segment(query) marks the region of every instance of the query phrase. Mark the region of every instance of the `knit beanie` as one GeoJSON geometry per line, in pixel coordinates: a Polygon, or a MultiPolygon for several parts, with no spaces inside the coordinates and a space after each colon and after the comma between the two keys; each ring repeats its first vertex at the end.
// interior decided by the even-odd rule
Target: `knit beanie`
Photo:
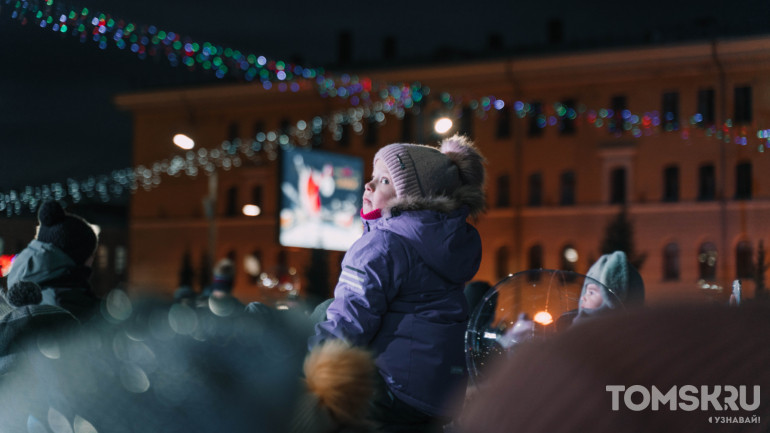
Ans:
{"type": "Polygon", "coordinates": [[[233,289],[234,271],[234,262],[228,258],[222,258],[216,265],[214,269],[213,282],[214,289],[225,291],[229,293],[233,289]]]}
{"type": "Polygon", "coordinates": [[[622,251],[616,251],[612,253],[603,255],[589,268],[587,276],[601,283],[612,291],[625,306],[635,306],[643,304],[644,300],[644,283],[638,271],[628,262],[626,254],[622,251]]]}
{"type": "Polygon", "coordinates": [[[65,212],[61,205],[55,201],[47,201],[42,204],[38,211],[39,228],[37,235],[37,240],[51,244],[59,248],[71,258],[76,264],[81,265],[93,254],[97,245],[97,236],[90,224],[79,216],[65,212]]]}
{"type": "Polygon", "coordinates": [[[383,160],[390,174],[398,198],[410,197],[415,198],[422,198],[438,196],[451,196],[460,186],[468,185],[482,189],[484,181],[484,159],[469,140],[461,136],[455,136],[443,141],[439,148],[416,144],[394,143],[381,148],[374,157],[374,161],[383,160]]]}

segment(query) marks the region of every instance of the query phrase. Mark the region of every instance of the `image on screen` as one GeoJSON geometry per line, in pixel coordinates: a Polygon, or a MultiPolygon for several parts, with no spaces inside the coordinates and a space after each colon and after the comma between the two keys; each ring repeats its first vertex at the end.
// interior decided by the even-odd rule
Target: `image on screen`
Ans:
{"type": "Polygon", "coordinates": [[[280,189],[281,195],[279,242],[285,246],[345,251],[362,235],[362,225],[359,213],[363,188],[363,162],[361,158],[316,150],[296,149],[284,150],[282,157],[280,189]]]}

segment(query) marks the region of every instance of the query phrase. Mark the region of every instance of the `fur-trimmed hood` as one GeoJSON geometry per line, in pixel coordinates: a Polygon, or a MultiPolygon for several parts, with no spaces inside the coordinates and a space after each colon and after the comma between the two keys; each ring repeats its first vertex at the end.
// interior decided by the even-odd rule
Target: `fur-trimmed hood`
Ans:
{"type": "Polygon", "coordinates": [[[469,185],[465,185],[456,189],[451,196],[442,196],[416,197],[412,196],[402,197],[397,197],[391,200],[383,210],[383,215],[387,217],[392,216],[396,216],[404,211],[421,210],[431,210],[443,213],[450,213],[466,206],[471,217],[476,218],[486,210],[486,198],[483,189],[469,185]]]}

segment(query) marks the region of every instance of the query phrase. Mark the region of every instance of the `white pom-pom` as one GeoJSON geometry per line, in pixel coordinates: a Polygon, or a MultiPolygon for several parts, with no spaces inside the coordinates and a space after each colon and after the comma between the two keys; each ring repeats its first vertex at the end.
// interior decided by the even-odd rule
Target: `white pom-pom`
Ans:
{"type": "Polygon", "coordinates": [[[463,184],[481,188],[483,187],[485,180],[484,158],[469,139],[463,136],[457,135],[446,139],[441,142],[440,151],[452,160],[458,167],[461,180],[463,184]]]}

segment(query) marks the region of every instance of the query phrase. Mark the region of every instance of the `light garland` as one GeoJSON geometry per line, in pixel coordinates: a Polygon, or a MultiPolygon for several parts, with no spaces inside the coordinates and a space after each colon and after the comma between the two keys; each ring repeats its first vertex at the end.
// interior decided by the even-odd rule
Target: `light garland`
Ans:
{"type": "MultiPolygon", "coordinates": [[[[278,149],[296,145],[307,147],[313,136],[321,133],[325,125],[336,142],[342,139],[343,125],[351,125],[354,133],[363,134],[363,119],[384,123],[386,114],[402,118],[407,110],[418,113],[432,89],[419,83],[374,83],[368,78],[345,74],[334,77],[321,68],[315,69],[274,60],[206,42],[199,43],[175,33],[160,30],[155,26],[139,26],[103,13],[93,14],[87,9],[78,10],[68,9],[55,1],[15,1],[11,17],[26,25],[30,18],[43,28],[79,37],[82,43],[90,39],[105,50],[110,42],[120,49],[128,48],[140,58],[164,55],[172,66],[182,64],[192,69],[213,70],[219,79],[232,74],[248,81],[259,80],[264,88],[296,92],[314,84],[322,97],[344,98],[352,107],[326,116],[318,116],[309,122],[301,120],[285,134],[274,131],[257,134],[251,142],[226,141],[218,148],[190,151],[183,157],[179,156],[144,166],[113,171],[108,175],[92,176],[80,181],[69,179],[65,182],[26,187],[0,194],[0,212],[10,216],[27,210],[34,212],[41,201],[69,197],[75,202],[85,199],[97,199],[105,202],[140,189],[149,190],[159,185],[163,175],[196,177],[201,171],[208,174],[219,168],[226,170],[240,166],[243,159],[261,160],[260,152],[264,152],[268,160],[275,160],[278,149]]],[[[590,109],[582,104],[572,108],[560,103],[545,105],[542,114],[527,102],[515,101],[512,105],[515,115],[520,118],[531,117],[538,128],[555,127],[565,120],[586,124],[595,128],[612,127],[616,135],[629,134],[637,139],[661,131],[661,119],[657,110],[638,115],[626,109],[617,117],[612,109],[590,109]]],[[[761,153],[770,147],[770,129],[763,129],[750,136],[746,126],[735,127],[729,119],[719,128],[714,125],[702,127],[702,116],[696,112],[682,128],[669,124],[667,132],[678,131],[684,141],[689,139],[693,128],[702,129],[706,136],[743,146],[751,144],[761,153]]],[[[467,101],[467,105],[481,120],[486,120],[490,111],[501,110],[507,106],[504,99],[491,95],[467,101]]],[[[462,115],[463,99],[444,92],[437,96],[445,111],[451,111],[456,119],[462,115]]]]}

